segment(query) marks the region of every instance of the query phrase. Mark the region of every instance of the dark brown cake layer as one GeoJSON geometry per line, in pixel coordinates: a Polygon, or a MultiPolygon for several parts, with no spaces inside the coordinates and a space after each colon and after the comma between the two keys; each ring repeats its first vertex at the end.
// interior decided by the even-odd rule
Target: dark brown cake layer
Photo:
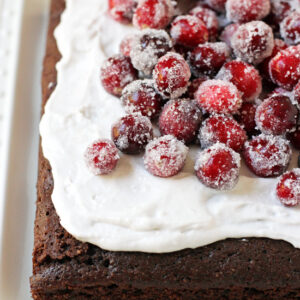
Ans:
{"type": "MultiPolygon", "coordinates": [[[[53,182],[51,167],[40,150],[39,163],[38,194],[34,236],[33,267],[33,275],[31,279],[32,294],[34,299],[165,299],[300,299],[300,250],[283,241],[253,238],[247,239],[230,239],[199,248],[164,254],[129,253],[105,251],[95,246],[76,240],[62,228],[50,198],[53,188],[53,182]]],[[[52,3],[46,55],[45,59],[42,83],[43,91],[43,107],[55,87],[56,79],[55,63],[61,58],[52,32],[59,22],[60,16],[64,9],[64,0],[53,0],[52,3]]]]}

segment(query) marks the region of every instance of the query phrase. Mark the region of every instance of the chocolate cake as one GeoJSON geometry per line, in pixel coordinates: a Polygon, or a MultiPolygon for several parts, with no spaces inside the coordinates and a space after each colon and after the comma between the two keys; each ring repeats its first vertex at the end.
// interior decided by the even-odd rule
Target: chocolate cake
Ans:
{"type": "MultiPolygon", "coordinates": [[[[107,251],[90,244],[81,242],[72,237],[61,225],[52,203],[51,194],[54,186],[50,165],[40,149],[39,161],[38,192],[34,237],[33,264],[33,275],[30,280],[32,295],[34,299],[186,299],[300,299],[300,250],[295,248],[287,242],[263,238],[229,239],[217,242],[200,248],[162,254],[152,254],[136,252],[117,252],[107,251]]],[[[56,79],[56,71],[55,66],[60,58],[53,32],[65,7],[64,0],[52,0],[48,39],[42,80],[43,96],[42,108],[55,87],[56,79]]]]}

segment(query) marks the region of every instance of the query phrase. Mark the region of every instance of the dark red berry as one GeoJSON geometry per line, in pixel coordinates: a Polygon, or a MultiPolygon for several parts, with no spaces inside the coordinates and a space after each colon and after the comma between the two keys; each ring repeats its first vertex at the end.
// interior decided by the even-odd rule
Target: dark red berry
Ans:
{"type": "Polygon", "coordinates": [[[294,169],[291,171],[287,172],[281,176],[278,183],[276,187],[276,193],[278,198],[284,206],[292,207],[296,206],[300,204],[300,169],[298,168],[299,169],[294,169]]]}
{"type": "Polygon", "coordinates": [[[241,107],[242,101],[240,93],[235,86],[231,83],[226,81],[218,80],[208,80],[201,84],[199,88],[196,93],[196,99],[198,103],[199,107],[211,113],[228,114],[236,113],[239,109],[241,107]]]}
{"type": "Polygon", "coordinates": [[[226,26],[219,37],[221,41],[225,42],[229,47],[232,47],[232,44],[231,44],[233,36],[239,27],[241,25],[237,23],[233,23],[226,26]]]}
{"type": "Polygon", "coordinates": [[[195,47],[200,44],[207,42],[209,38],[209,34],[208,30],[205,25],[200,19],[195,16],[189,15],[184,16],[180,16],[176,17],[174,21],[172,22],[171,27],[170,34],[175,43],[189,47],[195,47]]]}
{"type": "Polygon", "coordinates": [[[157,29],[162,29],[166,27],[169,23],[174,14],[174,7],[171,0],[139,0],[138,5],[133,17],[133,24],[140,29],[152,28],[157,29]]]}
{"type": "Polygon", "coordinates": [[[176,53],[170,52],[165,55],[166,56],[161,57],[155,67],[153,72],[153,76],[157,90],[166,97],[173,99],[178,98],[186,92],[191,74],[190,69],[187,63],[182,56],[176,53]]]}
{"type": "Polygon", "coordinates": [[[267,57],[271,56],[274,46],[274,39],[273,32],[270,26],[265,23],[261,21],[253,21],[248,23],[242,24],[237,30],[233,36],[232,42],[232,46],[234,50],[235,55],[241,59],[249,63],[256,64],[260,63],[267,57]]]}
{"type": "Polygon", "coordinates": [[[173,136],[169,135],[165,135],[152,141],[147,145],[144,157],[144,163],[147,170],[152,174],[156,176],[165,178],[173,176],[179,173],[184,166],[188,151],[188,148],[182,142],[178,140],[173,136]]]}
{"type": "Polygon", "coordinates": [[[167,102],[163,109],[159,119],[159,128],[162,135],[167,135],[169,134],[174,136],[178,139],[186,143],[192,142],[195,138],[199,129],[202,119],[202,114],[195,100],[183,99],[177,99],[175,100],[171,100],[167,102]]]}
{"type": "Polygon", "coordinates": [[[229,81],[234,84],[241,93],[244,101],[252,101],[256,99],[260,94],[262,90],[262,81],[258,71],[252,66],[242,61],[235,60],[225,63],[220,71],[217,76],[218,79],[229,81]]]}
{"type": "Polygon", "coordinates": [[[133,17],[134,10],[137,4],[137,0],[108,0],[108,7],[110,15],[117,21],[126,24],[131,22],[133,17]]]}
{"type": "Polygon", "coordinates": [[[207,187],[219,190],[230,190],[234,188],[238,182],[240,166],[240,155],[225,145],[220,143],[216,143],[216,144],[200,152],[197,160],[196,161],[195,168],[196,174],[200,181],[207,187]]]}
{"type": "Polygon", "coordinates": [[[289,97],[282,95],[278,94],[271,97],[265,100],[259,105],[257,109],[255,118],[257,127],[265,134],[282,135],[290,131],[295,128],[297,119],[298,112],[296,107],[292,103],[289,97]]]}
{"type": "Polygon", "coordinates": [[[270,61],[269,66],[269,71],[272,81],[277,84],[281,87],[291,91],[300,79],[300,45],[297,46],[291,46],[286,49],[282,50],[270,61]]]}
{"type": "Polygon", "coordinates": [[[195,99],[196,98],[195,94],[197,91],[199,87],[204,81],[209,80],[209,77],[204,75],[203,75],[198,78],[194,79],[191,81],[189,86],[188,87],[187,93],[187,97],[191,99],[195,99]]]}
{"type": "Polygon", "coordinates": [[[281,22],[280,27],[280,31],[281,35],[287,44],[291,45],[295,45],[300,43],[300,5],[298,13],[297,11],[293,12],[290,14],[281,22]]]}
{"type": "Polygon", "coordinates": [[[112,141],[105,139],[99,139],[89,146],[86,151],[84,155],[86,163],[89,169],[92,173],[96,175],[100,175],[107,174],[113,171],[118,163],[119,159],[118,151],[115,145],[112,141]]]}
{"type": "Polygon", "coordinates": [[[296,86],[295,85],[294,92],[294,98],[295,102],[300,110],[300,80],[296,86]]]}
{"type": "Polygon", "coordinates": [[[298,150],[300,150],[300,126],[298,126],[298,127],[295,131],[288,133],[287,137],[288,139],[294,147],[298,150]]]}
{"type": "Polygon", "coordinates": [[[263,177],[275,177],[280,175],[285,172],[287,168],[291,158],[292,151],[288,141],[284,139],[279,136],[275,136],[262,134],[254,138],[250,141],[247,141],[245,144],[243,155],[244,154],[245,161],[250,170],[258,176],[263,177]]]}
{"type": "Polygon", "coordinates": [[[121,96],[123,88],[128,84],[136,79],[137,79],[137,71],[133,67],[129,58],[122,55],[118,54],[107,59],[104,63],[101,69],[101,81],[103,86],[107,92],[112,94],[116,96],[121,96]]]}
{"type": "Polygon", "coordinates": [[[130,53],[132,48],[132,44],[134,39],[134,36],[132,35],[126,35],[122,40],[120,46],[120,51],[124,56],[129,57],[130,57],[130,53]]]}
{"type": "Polygon", "coordinates": [[[225,10],[225,5],[227,0],[207,0],[208,5],[213,9],[218,11],[219,12],[224,12],[225,10]]]}
{"type": "Polygon", "coordinates": [[[194,76],[199,77],[204,74],[205,75],[209,75],[211,76],[216,74],[223,65],[230,55],[230,50],[228,46],[222,42],[218,42],[216,43],[208,43],[199,45],[189,53],[188,57],[188,61],[192,72],[194,76]]]}
{"type": "Polygon", "coordinates": [[[241,107],[238,114],[235,117],[240,124],[241,124],[249,136],[251,136],[257,133],[256,126],[255,118],[257,106],[255,103],[244,102],[241,107]]]}
{"type": "Polygon", "coordinates": [[[142,152],[149,141],[153,139],[153,131],[151,122],[148,118],[139,114],[132,114],[124,117],[114,124],[112,128],[112,138],[115,144],[119,150],[125,153],[130,154],[136,154],[142,152]]]}

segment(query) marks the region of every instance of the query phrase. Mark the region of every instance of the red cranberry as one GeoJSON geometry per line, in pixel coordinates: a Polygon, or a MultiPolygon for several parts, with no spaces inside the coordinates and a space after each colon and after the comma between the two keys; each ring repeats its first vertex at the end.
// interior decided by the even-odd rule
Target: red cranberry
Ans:
{"type": "Polygon", "coordinates": [[[287,172],[281,176],[277,185],[276,189],[276,193],[278,198],[284,206],[292,207],[296,206],[300,204],[300,169],[298,168],[299,169],[294,169],[291,171],[287,172]]]}
{"type": "Polygon", "coordinates": [[[237,120],[243,127],[249,136],[251,136],[257,133],[256,126],[255,118],[257,107],[258,106],[254,103],[244,102],[242,105],[241,109],[239,110],[239,114],[234,117],[237,119],[237,120]]]}
{"type": "Polygon", "coordinates": [[[298,150],[300,150],[300,126],[298,126],[298,127],[295,131],[288,133],[287,137],[288,139],[294,147],[298,150]]]}
{"type": "Polygon", "coordinates": [[[232,61],[225,63],[220,71],[217,76],[218,79],[227,80],[234,84],[241,93],[244,100],[247,101],[252,101],[256,99],[260,94],[262,90],[262,81],[259,73],[253,66],[241,61],[232,61]]]}
{"type": "Polygon", "coordinates": [[[261,21],[253,21],[248,23],[242,24],[237,30],[233,36],[232,45],[235,55],[248,63],[257,64],[263,61],[267,57],[271,56],[274,46],[274,39],[272,30],[270,26],[265,23],[261,21]]]}
{"type": "Polygon", "coordinates": [[[207,0],[207,2],[212,9],[213,7],[213,9],[218,11],[219,12],[224,12],[225,10],[225,5],[227,0],[207,0]]]}
{"type": "Polygon", "coordinates": [[[300,45],[297,46],[291,46],[281,51],[270,61],[269,66],[269,71],[272,81],[277,84],[281,87],[291,91],[300,79],[300,45]]]}
{"type": "Polygon", "coordinates": [[[300,80],[296,86],[295,85],[294,93],[294,97],[295,101],[298,106],[299,110],[300,108],[300,80]]]}
{"type": "Polygon", "coordinates": [[[237,112],[241,106],[242,102],[241,95],[237,89],[232,83],[220,80],[209,80],[201,84],[196,94],[196,100],[198,101],[198,105],[205,110],[211,113],[230,114],[237,112]]]}
{"type": "Polygon", "coordinates": [[[187,97],[191,98],[189,99],[194,99],[196,98],[195,94],[197,91],[199,87],[204,81],[209,80],[209,77],[205,76],[206,75],[202,75],[198,78],[194,79],[191,81],[187,91],[187,97]]]}
{"type": "Polygon", "coordinates": [[[195,100],[183,99],[169,100],[164,107],[159,119],[159,128],[162,135],[167,135],[169,134],[174,136],[178,139],[186,143],[192,142],[195,138],[200,126],[202,119],[202,114],[195,100]]]}
{"type": "Polygon", "coordinates": [[[132,114],[124,117],[114,124],[112,128],[112,138],[115,144],[119,150],[125,153],[130,154],[136,154],[142,152],[148,143],[153,137],[153,131],[151,122],[148,118],[139,114],[132,114]]]}
{"type": "Polygon", "coordinates": [[[262,134],[245,143],[244,152],[243,152],[246,164],[250,169],[253,172],[258,176],[263,177],[275,177],[280,175],[285,172],[287,168],[290,161],[292,152],[288,141],[284,139],[279,136],[275,136],[262,134]]]}
{"type": "Polygon", "coordinates": [[[165,55],[166,56],[161,57],[155,67],[153,72],[153,76],[157,90],[166,97],[173,99],[179,97],[185,93],[187,89],[189,80],[191,76],[190,68],[187,63],[182,56],[176,53],[170,52],[165,55]]]}
{"type": "Polygon", "coordinates": [[[236,23],[239,22],[243,23],[262,19],[268,15],[270,11],[270,0],[227,0],[226,4],[226,8],[227,18],[231,21],[236,23]]]}
{"type": "Polygon", "coordinates": [[[120,47],[120,51],[124,56],[129,57],[130,57],[130,53],[132,48],[132,44],[134,39],[134,36],[132,35],[129,35],[125,36],[121,42],[120,47]]]}
{"type": "Polygon", "coordinates": [[[216,143],[216,144],[200,152],[197,160],[195,166],[196,175],[204,185],[210,188],[221,190],[230,190],[234,188],[238,182],[240,166],[240,155],[225,145],[220,143],[216,143]]]}
{"type": "Polygon", "coordinates": [[[234,23],[232,24],[230,24],[225,27],[220,36],[220,40],[224,42],[230,47],[232,47],[231,43],[233,36],[237,30],[239,28],[240,24],[234,23]]]}
{"type": "Polygon", "coordinates": [[[217,38],[218,34],[219,24],[218,19],[216,14],[213,10],[199,6],[197,6],[189,12],[189,14],[195,16],[201,20],[205,25],[208,30],[209,34],[209,40],[214,42],[217,38]]]}
{"type": "Polygon", "coordinates": [[[112,94],[116,96],[121,96],[122,91],[125,86],[137,78],[137,72],[133,67],[129,58],[122,55],[116,55],[107,59],[104,63],[101,69],[101,81],[103,86],[107,92],[112,94]]]}
{"type": "Polygon", "coordinates": [[[133,17],[133,25],[141,29],[151,28],[158,29],[162,29],[166,27],[170,22],[174,14],[174,7],[171,0],[139,0],[138,5],[133,17]]]}
{"type": "Polygon", "coordinates": [[[291,45],[295,45],[300,43],[300,11],[298,12],[295,11],[289,15],[284,19],[280,25],[280,31],[281,35],[287,44],[291,45]]]}
{"type": "Polygon", "coordinates": [[[152,141],[147,145],[144,157],[144,163],[147,170],[152,174],[156,176],[165,178],[173,176],[179,173],[184,166],[188,151],[188,148],[182,142],[178,140],[173,136],[169,135],[165,135],[152,141]]]}
{"type": "Polygon", "coordinates": [[[108,174],[114,170],[119,160],[118,150],[112,141],[105,139],[99,139],[89,146],[86,151],[84,155],[86,163],[89,169],[93,174],[98,175],[108,174]]]}
{"type": "Polygon", "coordinates": [[[295,106],[290,101],[289,97],[282,95],[275,95],[263,101],[258,107],[256,113],[256,123],[259,129],[265,134],[282,135],[296,127],[297,116],[298,112],[295,106]]]}
{"type": "Polygon", "coordinates": [[[154,87],[154,80],[139,80],[135,81],[128,85],[126,87],[123,91],[122,95],[121,100],[125,106],[126,113],[139,113],[150,118],[155,118],[159,114],[162,104],[162,98],[156,91],[154,87]]]}
{"type": "Polygon", "coordinates": [[[195,16],[187,15],[185,16],[179,16],[175,18],[171,25],[170,35],[177,45],[178,44],[183,45],[187,47],[195,47],[200,44],[207,42],[209,37],[209,33],[204,23],[198,18],[195,16]]]}
{"type": "Polygon", "coordinates": [[[136,0],[108,0],[109,13],[113,18],[115,20],[122,23],[129,23],[132,21],[134,10],[136,6],[136,0]]]}
{"type": "Polygon", "coordinates": [[[296,4],[297,1],[300,1],[298,0],[271,0],[271,16],[275,23],[279,23],[287,16],[293,11],[293,4],[296,4]]]}
{"type": "Polygon", "coordinates": [[[230,50],[226,44],[222,42],[215,43],[208,43],[200,45],[191,51],[188,57],[188,61],[192,72],[194,76],[199,77],[203,74],[208,75],[212,75],[216,74],[223,65],[230,55],[230,50]]]}
{"type": "Polygon", "coordinates": [[[247,136],[245,131],[232,117],[228,117],[223,115],[213,115],[205,120],[200,130],[199,136],[202,147],[208,147],[218,142],[223,143],[237,152],[241,151],[247,139],[247,136]]]}
{"type": "Polygon", "coordinates": [[[172,42],[169,36],[165,30],[146,29],[136,34],[131,45],[131,49],[130,56],[134,67],[142,72],[147,75],[150,75],[158,61],[158,59],[166,54],[172,47],[172,42]]]}

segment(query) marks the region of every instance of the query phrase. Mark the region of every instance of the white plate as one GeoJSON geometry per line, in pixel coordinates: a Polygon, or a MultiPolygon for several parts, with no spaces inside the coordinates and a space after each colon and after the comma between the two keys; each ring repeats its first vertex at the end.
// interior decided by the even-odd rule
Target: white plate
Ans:
{"type": "MultiPolygon", "coordinates": [[[[20,40],[15,42],[15,73],[10,94],[11,98],[6,110],[8,117],[4,126],[6,130],[3,147],[4,154],[1,160],[2,188],[0,192],[0,300],[30,299],[29,278],[32,272],[31,256],[33,245],[33,226],[35,210],[38,149],[39,138],[38,127],[40,115],[41,95],[41,87],[40,83],[48,20],[49,0],[25,0],[23,10],[23,19],[21,19],[22,11],[19,12],[19,29],[14,33],[14,38],[20,40]],[[19,30],[21,35],[16,34],[19,30]],[[17,50],[19,44],[19,55],[17,50]]],[[[5,0],[20,3],[21,10],[23,0],[5,0]]]]}

